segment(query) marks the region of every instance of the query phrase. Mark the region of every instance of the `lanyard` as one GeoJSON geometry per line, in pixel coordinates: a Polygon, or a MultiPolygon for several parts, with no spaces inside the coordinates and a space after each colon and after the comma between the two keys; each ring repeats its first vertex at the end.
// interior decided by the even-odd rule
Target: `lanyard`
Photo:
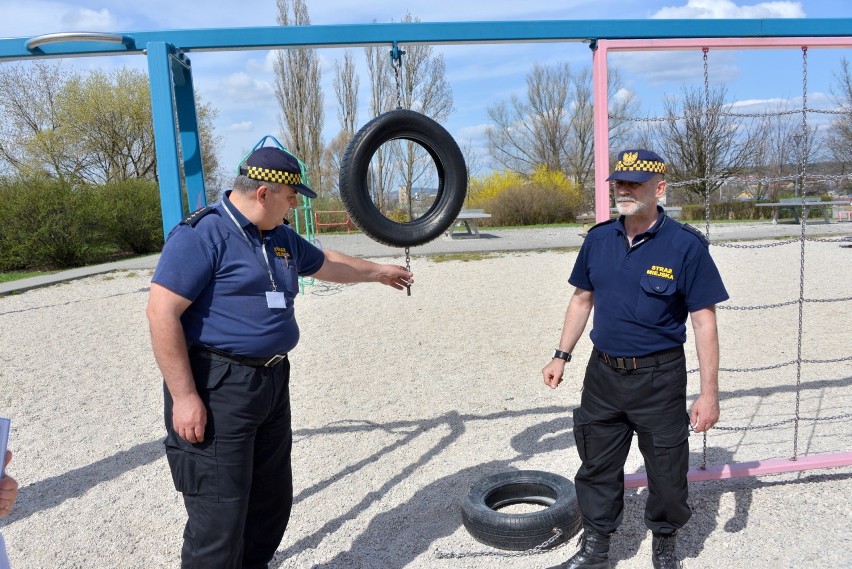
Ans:
{"type": "MultiPolygon", "coordinates": [[[[247,243],[253,251],[253,244],[244,230],[226,204],[223,199],[222,205],[225,210],[236,226],[247,243]]],[[[261,248],[266,267],[271,284],[273,293],[277,291],[277,290],[270,264],[268,258],[266,248],[261,237],[261,248]]]]}

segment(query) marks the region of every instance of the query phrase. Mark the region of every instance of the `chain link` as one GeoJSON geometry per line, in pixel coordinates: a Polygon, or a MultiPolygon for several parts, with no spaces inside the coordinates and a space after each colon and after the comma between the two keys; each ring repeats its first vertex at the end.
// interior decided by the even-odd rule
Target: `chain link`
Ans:
{"type": "Polygon", "coordinates": [[[494,551],[453,552],[436,549],[433,556],[438,559],[456,559],[472,557],[483,557],[487,556],[504,557],[522,557],[534,555],[555,550],[565,544],[561,544],[551,550],[550,547],[563,536],[563,531],[559,528],[554,528],[555,535],[554,535],[544,542],[530,549],[523,551],[512,552],[494,551]]]}
{"type": "MultiPolygon", "coordinates": [[[[709,48],[702,48],[703,56],[704,86],[705,90],[705,125],[709,131],[710,122],[710,94],[709,71],[709,61],[708,56],[709,48]]],[[[705,235],[708,241],[710,240],[710,195],[709,186],[705,181],[710,178],[711,168],[710,161],[706,160],[704,176],[705,178],[704,186],[705,216],[705,235]]],[[[709,140],[709,132],[705,133],[705,140],[709,140]]]]}
{"type": "Polygon", "coordinates": [[[397,104],[398,109],[403,109],[402,98],[402,79],[401,77],[402,55],[406,52],[402,51],[398,51],[398,57],[392,58],[392,65],[394,69],[396,86],[397,104]]]}
{"type": "MultiPolygon", "coordinates": [[[[406,270],[411,271],[410,266],[410,248],[405,246],[405,266],[406,270]]],[[[411,296],[411,285],[407,283],[406,287],[407,291],[407,296],[411,296]]]]}

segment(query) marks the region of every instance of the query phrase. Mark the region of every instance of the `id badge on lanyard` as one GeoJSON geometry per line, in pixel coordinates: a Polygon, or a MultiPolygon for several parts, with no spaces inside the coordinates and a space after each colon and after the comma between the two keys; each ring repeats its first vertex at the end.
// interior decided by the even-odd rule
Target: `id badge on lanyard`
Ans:
{"type": "MultiPolygon", "coordinates": [[[[268,308],[273,309],[282,309],[287,308],[287,299],[284,293],[276,290],[277,288],[268,258],[266,247],[261,239],[261,249],[269,278],[271,284],[272,290],[265,293],[268,308]]],[[[251,249],[253,249],[251,241],[223,200],[222,205],[236,226],[251,249]]]]}

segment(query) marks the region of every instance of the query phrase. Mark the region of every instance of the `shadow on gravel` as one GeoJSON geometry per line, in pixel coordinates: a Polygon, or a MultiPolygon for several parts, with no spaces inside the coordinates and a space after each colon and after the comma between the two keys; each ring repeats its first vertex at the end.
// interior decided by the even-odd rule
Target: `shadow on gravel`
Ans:
{"type": "MultiPolygon", "coordinates": [[[[678,558],[700,558],[706,541],[712,534],[720,529],[726,533],[736,533],[744,530],[748,525],[754,492],[778,486],[812,484],[828,481],[852,480],[852,473],[809,474],[793,480],[764,480],[754,477],[750,477],[690,483],[690,503],[694,514],[678,535],[678,558]],[[734,493],[734,512],[728,520],[719,519],[720,502],[725,493],[734,493]]],[[[651,538],[644,522],[644,511],[647,488],[626,490],[624,517],[621,525],[612,540],[612,552],[613,567],[618,567],[618,561],[631,559],[636,556],[643,540],[651,538]]],[[[733,453],[724,449],[708,447],[708,452],[713,454],[713,463],[734,463],[733,453]]],[[[702,457],[695,453],[691,453],[691,464],[699,464],[702,457]]],[[[712,566],[715,560],[705,560],[700,566],[712,566]]],[[[652,560],[648,559],[649,567],[652,560]]]]}
{"type": "MultiPolygon", "coordinates": [[[[378,567],[403,567],[429,549],[436,540],[450,535],[461,527],[460,501],[472,485],[485,476],[514,469],[512,463],[541,453],[573,447],[572,424],[568,408],[555,406],[513,412],[507,411],[484,415],[463,415],[453,412],[426,421],[401,421],[381,424],[367,423],[331,425],[322,429],[295,431],[294,436],[301,437],[346,432],[363,432],[366,437],[370,431],[383,430],[403,434],[398,440],[340,472],[305,489],[293,501],[297,503],[339,481],[349,474],[374,462],[383,455],[407,444],[417,437],[435,428],[450,429],[429,451],[412,458],[407,467],[389,477],[383,485],[365,494],[361,500],[347,512],[329,521],[315,532],[277,553],[270,567],[282,568],[288,558],[305,549],[317,548],[331,534],[361,514],[386,494],[459,440],[466,430],[466,424],[476,421],[498,420],[527,415],[559,415],[559,417],[528,428],[511,439],[511,446],[519,455],[502,460],[495,460],[464,469],[439,479],[418,490],[410,500],[374,517],[348,550],[341,552],[325,563],[314,565],[314,569],[374,569],[378,567]]],[[[470,538],[470,545],[485,548],[470,538]]]]}
{"type": "Polygon", "coordinates": [[[21,488],[14,510],[4,522],[9,523],[25,518],[37,512],[55,507],[70,499],[81,496],[101,483],[109,481],[137,468],[154,462],[165,455],[162,439],[152,441],[140,444],[82,467],[36,482],[21,488]]]}

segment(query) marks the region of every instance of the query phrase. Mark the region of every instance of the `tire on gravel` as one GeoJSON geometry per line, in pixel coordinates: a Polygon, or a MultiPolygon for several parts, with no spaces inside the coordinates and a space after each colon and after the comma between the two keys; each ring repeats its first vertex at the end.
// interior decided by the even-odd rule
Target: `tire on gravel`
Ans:
{"type": "Polygon", "coordinates": [[[453,138],[440,124],[425,115],[405,109],[398,109],[381,114],[363,126],[349,143],[341,163],[339,183],[340,195],[346,209],[354,223],[367,235],[376,241],[392,246],[406,247],[424,244],[442,235],[454,222],[463,205],[467,188],[467,170],[462,152],[453,138]],[[422,217],[408,222],[396,222],[383,215],[374,204],[369,194],[367,181],[371,159],[382,144],[395,139],[410,140],[422,146],[434,161],[438,175],[438,192],[434,203],[422,217]]]}
{"type": "Polygon", "coordinates": [[[558,529],[562,531],[561,537],[553,543],[552,547],[576,535],[582,526],[582,522],[573,483],[564,477],[551,473],[532,470],[524,470],[501,473],[486,477],[474,485],[462,503],[462,521],[468,532],[479,542],[500,549],[518,551],[524,551],[539,546],[555,535],[558,529]],[[504,507],[518,503],[543,505],[547,508],[529,513],[505,513],[498,511],[504,507]]]}

